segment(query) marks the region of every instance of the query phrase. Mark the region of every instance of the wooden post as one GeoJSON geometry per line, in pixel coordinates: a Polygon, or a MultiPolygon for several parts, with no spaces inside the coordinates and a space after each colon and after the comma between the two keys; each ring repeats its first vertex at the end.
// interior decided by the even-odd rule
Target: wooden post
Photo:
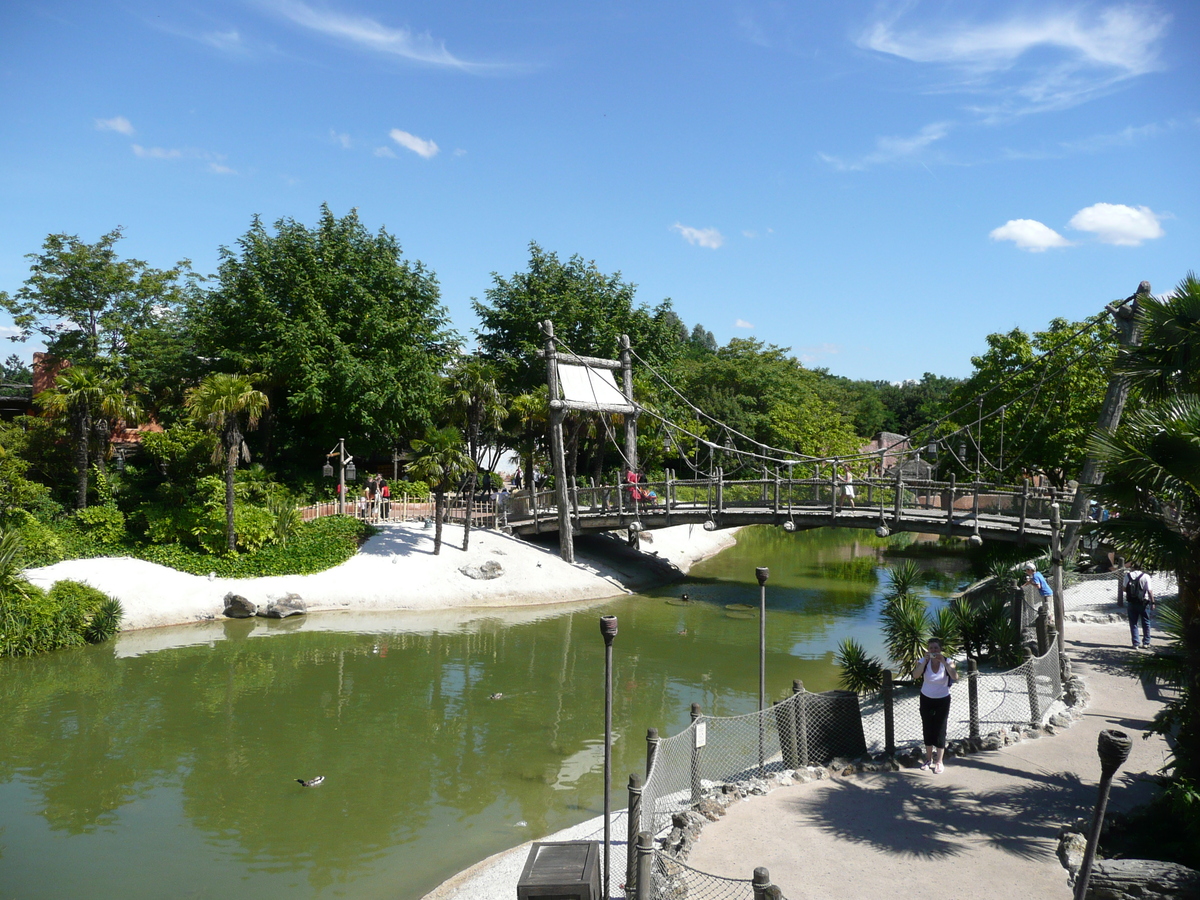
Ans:
{"type": "Polygon", "coordinates": [[[949,487],[947,493],[948,499],[946,515],[946,535],[952,534],[954,512],[956,497],[956,474],[951,472],[949,476],[949,487]]]}
{"type": "Polygon", "coordinates": [[[781,481],[779,475],[778,469],[775,470],[774,487],[774,512],[776,516],[780,513],[781,495],[781,481]]]}
{"type": "Polygon", "coordinates": [[[672,518],[671,514],[672,510],[673,470],[668,469],[664,471],[666,481],[664,493],[664,510],[665,524],[669,527],[672,523],[672,518]]]}
{"type": "Polygon", "coordinates": [[[1038,656],[1044,656],[1048,649],[1047,640],[1048,636],[1047,629],[1047,622],[1049,615],[1047,606],[1044,602],[1039,608],[1035,622],[1035,629],[1038,651],[1038,656]]]}
{"type": "Polygon", "coordinates": [[[1033,655],[1031,649],[1026,645],[1024,652],[1024,662],[1026,666],[1026,683],[1030,708],[1030,724],[1035,727],[1039,726],[1041,722],[1040,698],[1037,691],[1037,685],[1033,667],[1033,655]]]}
{"type": "Polygon", "coordinates": [[[796,708],[797,728],[797,746],[800,765],[806,767],[810,765],[810,759],[808,735],[807,694],[801,680],[793,680],[793,692],[801,695],[796,708]]]}
{"type": "Polygon", "coordinates": [[[973,658],[968,658],[967,664],[969,711],[969,734],[972,741],[977,743],[980,739],[980,728],[978,686],[978,662],[973,658]]]}
{"type": "MultiPolygon", "coordinates": [[[[622,334],[619,339],[621,368],[623,383],[623,393],[630,406],[634,406],[633,393],[632,357],[629,336],[622,334]]],[[[638,471],[637,437],[637,412],[625,413],[625,457],[632,471],[638,471]]]]}
{"type": "Polygon", "coordinates": [[[752,882],[753,900],[782,900],[781,889],[771,883],[768,869],[764,867],[759,867],[754,870],[752,882]]]}
{"type": "MultiPolygon", "coordinates": [[[[690,794],[692,803],[697,803],[701,798],[701,777],[700,773],[701,753],[702,748],[698,747],[694,736],[691,752],[690,783],[690,794]]],[[[691,704],[691,722],[695,723],[702,718],[701,706],[698,702],[691,704]]]]}
{"type": "Polygon", "coordinates": [[[545,351],[550,408],[551,426],[552,460],[558,516],[560,555],[565,562],[574,563],[573,534],[566,471],[563,431],[564,409],[554,407],[559,398],[556,345],[554,339],[554,327],[552,321],[546,320],[541,327],[546,336],[545,351]]]}
{"type": "Polygon", "coordinates": [[[780,733],[782,759],[784,767],[788,769],[795,769],[800,765],[797,742],[797,730],[798,718],[797,713],[799,702],[795,697],[803,691],[802,683],[798,680],[793,680],[793,696],[790,701],[786,700],[782,701],[780,705],[786,703],[786,714],[776,717],[780,733]]]}
{"type": "Polygon", "coordinates": [[[904,486],[901,468],[897,464],[896,471],[896,479],[894,503],[894,527],[898,531],[901,521],[904,486]]]}
{"type": "Polygon", "coordinates": [[[573,515],[573,527],[580,525],[579,501],[578,481],[576,477],[572,477],[570,486],[571,508],[573,515]]]}
{"type": "Polygon", "coordinates": [[[628,792],[628,806],[626,831],[627,855],[626,886],[626,894],[629,895],[636,891],[637,877],[637,848],[632,836],[641,832],[641,809],[643,782],[640,776],[635,773],[629,775],[628,792]]]}
{"type": "Polygon", "coordinates": [[[616,492],[617,502],[617,509],[619,520],[623,523],[624,510],[623,495],[623,478],[620,472],[617,473],[617,488],[616,492]]]}
{"type": "Polygon", "coordinates": [[[1026,531],[1027,515],[1029,499],[1029,483],[1028,479],[1023,478],[1018,536],[1018,542],[1024,545],[1026,538],[1026,531]]]}
{"type": "Polygon", "coordinates": [[[637,864],[636,891],[634,895],[637,900],[653,900],[653,876],[652,869],[654,848],[652,836],[649,832],[643,831],[637,835],[637,864]]]}
{"type": "Polygon", "coordinates": [[[831,487],[831,522],[836,522],[836,518],[838,510],[838,462],[836,458],[832,462],[830,481],[831,487]]]}
{"type": "Polygon", "coordinates": [[[890,669],[883,670],[882,691],[884,710],[885,752],[888,756],[893,756],[895,752],[894,698],[893,675],[890,669]]]}
{"type": "Polygon", "coordinates": [[[660,740],[658,729],[654,727],[650,727],[647,731],[646,742],[647,740],[646,765],[646,780],[650,778],[660,740]]]}
{"type": "Polygon", "coordinates": [[[1064,652],[1064,625],[1063,580],[1062,525],[1060,508],[1058,502],[1051,505],[1051,583],[1054,606],[1054,622],[1058,635],[1058,647],[1060,655],[1064,652]]]}
{"type": "Polygon", "coordinates": [[[716,510],[718,515],[722,514],[724,510],[724,483],[723,467],[717,467],[717,497],[716,510]]]}

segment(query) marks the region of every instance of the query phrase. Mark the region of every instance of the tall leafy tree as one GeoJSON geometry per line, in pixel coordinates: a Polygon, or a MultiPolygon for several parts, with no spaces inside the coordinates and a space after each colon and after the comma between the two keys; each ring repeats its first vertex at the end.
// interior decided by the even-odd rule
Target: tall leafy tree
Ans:
{"type": "Polygon", "coordinates": [[[259,421],[269,407],[269,400],[264,393],[254,388],[252,380],[247,376],[216,373],[208,376],[187,394],[186,405],[194,420],[219,437],[220,442],[213,455],[213,462],[223,459],[225,466],[225,500],[227,549],[230,554],[236,550],[234,472],[240,457],[248,462],[249,452],[244,439],[245,430],[256,428],[259,421]]]}
{"type": "Polygon", "coordinates": [[[286,453],[303,466],[320,457],[339,436],[353,436],[357,446],[389,451],[404,435],[423,433],[439,403],[440,372],[457,345],[457,336],[450,330],[435,276],[419,262],[406,262],[395,239],[384,230],[369,233],[354,210],[339,219],[324,205],[315,228],[288,218],[278,220],[271,231],[257,216],[235,249],[223,248],[218,286],[198,303],[193,320],[203,352],[220,368],[263,373],[262,389],[270,399],[270,411],[263,423],[264,452],[275,459],[286,453]]]}
{"type": "MultiPolygon", "coordinates": [[[[130,400],[117,380],[104,376],[95,366],[75,365],[65,369],[58,374],[54,386],[38,394],[35,400],[49,417],[65,419],[68,423],[74,448],[73,459],[76,475],[76,508],[83,509],[87,503],[90,444],[97,419],[134,421],[139,413],[136,403],[130,400]]],[[[98,449],[98,454],[106,454],[108,428],[102,430],[103,442],[98,449]]]]}
{"type": "MultiPolygon", "coordinates": [[[[474,498],[485,438],[495,441],[506,416],[505,397],[497,385],[494,368],[476,356],[459,359],[446,378],[446,388],[450,403],[466,434],[468,454],[472,462],[468,475],[467,494],[469,498],[474,498]]],[[[468,551],[472,517],[468,514],[464,526],[463,550],[468,551]]]]}
{"type": "Polygon", "coordinates": [[[939,428],[942,433],[961,428],[963,437],[950,440],[953,445],[963,443],[966,455],[955,463],[960,472],[974,470],[977,454],[982,478],[1013,478],[1024,469],[1044,471],[1059,487],[1078,475],[1086,455],[1086,442],[1096,422],[1118,346],[1112,326],[1100,321],[1074,323],[1055,318],[1046,330],[1029,334],[1021,330],[987,336],[988,351],[972,360],[976,371],[951,392],[947,405],[952,412],[948,421],[939,428]]]}
{"type": "Polygon", "coordinates": [[[77,362],[120,362],[136,332],[151,325],[163,310],[182,301],[185,289],[184,279],[191,276],[190,263],[184,259],[168,270],[155,269],[139,259],[120,259],[114,247],[123,235],[119,227],[90,244],[75,235],[51,234],[44,241],[42,252],[27,255],[32,262],[29,278],[13,297],[0,292],[0,305],[11,314],[18,331],[12,339],[22,341],[39,334],[52,356],[77,362]]]}
{"type": "Polygon", "coordinates": [[[463,449],[461,434],[453,427],[431,429],[424,438],[411,441],[415,457],[408,467],[411,475],[429,484],[435,496],[435,556],[441,552],[446,492],[460,481],[473,467],[472,461],[463,449]]]}

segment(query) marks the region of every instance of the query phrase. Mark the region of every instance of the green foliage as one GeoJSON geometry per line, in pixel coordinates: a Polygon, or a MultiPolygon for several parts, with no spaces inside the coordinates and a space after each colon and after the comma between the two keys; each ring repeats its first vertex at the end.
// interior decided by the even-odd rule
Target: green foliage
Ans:
{"type": "Polygon", "coordinates": [[[370,234],[353,211],[339,219],[323,206],[318,224],[312,229],[290,218],[277,220],[273,233],[256,217],[234,249],[223,249],[217,289],[200,298],[192,315],[201,352],[238,371],[264,373],[263,389],[270,399],[271,425],[261,442],[263,458],[303,460],[304,468],[320,460],[341,435],[354,435],[356,455],[371,449],[390,450],[399,436],[424,430],[438,406],[438,374],[459,340],[449,329],[436,278],[421,263],[404,261],[397,241],[384,230],[370,234]]]}
{"type": "Polygon", "coordinates": [[[932,626],[924,599],[914,594],[903,593],[888,598],[881,613],[882,625],[888,654],[905,678],[912,672],[917,662],[925,652],[932,626]]]}
{"type": "Polygon", "coordinates": [[[287,540],[297,529],[301,523],[301,516],[296,503],[286,496],[275,495],[268,499],[267,511],[272,518],[272,542],[281,543],[287,540]]]}
{"type": "Polygon", "coordinates": [[[845,638],[840,643],[834,658],[842,670],[839,679],[839,685],[844,689],[860,693],[874,692],[881,688],[883,677],[883,665],[881,661],[867,653],[860,643],[853,638],[845,638]]]}
{"type": "Polygon", "coordinates": [[[97,505],[76,511],[75,517],[84,531],[101,544],[116,544],[124,538],[126,531],[125,516],[115,505],[97,505]]]}
{"type": "Polygon", "coordinates": [[[956,656],[961,647],[961,632],[958,618],[950,606],[944,606],[937,610],[930,625],[929,632],[929,638],[940,641],[945,655],[951,657],[956,656]]]}
{"type": "Polygon", "coordinates": [[[190,423],[185,422],[167,427],[164,431],[147,433],[142,437],[141,448],[153,462],[159,473],[170,482],[179,485],[192,485],[197,478],[214,470],[212,459],[218,443],[217,435],[202,430],[190,423]]]}
{"type": "Polygon", "coordinates": [[[70,581],[58,581],[47,592],[37,588],[15,595],[0,596],[0,656],[28,656],[107,640],[116,633],[122,613],[119,602],[88,585],[70,581]]]}
{"type": "Polygon", "coordinates": [[[63,559],[65,552],[64,544],[52,526],[40,520],[26,510],[15,510],[7,518],[7,527],[19,537],[22,547],[19,559],[19,568],[34,568],[53,564],[63,559]]]}

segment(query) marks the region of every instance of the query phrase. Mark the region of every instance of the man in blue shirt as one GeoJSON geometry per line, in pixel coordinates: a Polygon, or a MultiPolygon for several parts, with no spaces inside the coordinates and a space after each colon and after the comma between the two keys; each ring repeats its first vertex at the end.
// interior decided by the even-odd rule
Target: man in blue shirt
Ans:
{"type": "Polygon", "coordinates": [[[1038,571],[1033,563],[1031,562],[1025,564],[1026,583],[1035,585],[1044,599],[1048,602],[1052,595],[1052,590],[1044,575],[1038,571]]]}

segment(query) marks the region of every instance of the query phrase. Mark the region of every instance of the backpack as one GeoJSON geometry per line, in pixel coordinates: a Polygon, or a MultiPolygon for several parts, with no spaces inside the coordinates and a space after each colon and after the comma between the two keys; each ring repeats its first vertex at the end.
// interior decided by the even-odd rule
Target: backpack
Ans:
{"type": "Polygon", "coordinates": [[[1125,599],[1127,603],[1134,604],[1144,604],[1146,601],[1146,584],[1145,580],[1147,576],[1142,571],[1134,569],[1129,574],[1129,579],[1125,589],[1125,599]]]}

